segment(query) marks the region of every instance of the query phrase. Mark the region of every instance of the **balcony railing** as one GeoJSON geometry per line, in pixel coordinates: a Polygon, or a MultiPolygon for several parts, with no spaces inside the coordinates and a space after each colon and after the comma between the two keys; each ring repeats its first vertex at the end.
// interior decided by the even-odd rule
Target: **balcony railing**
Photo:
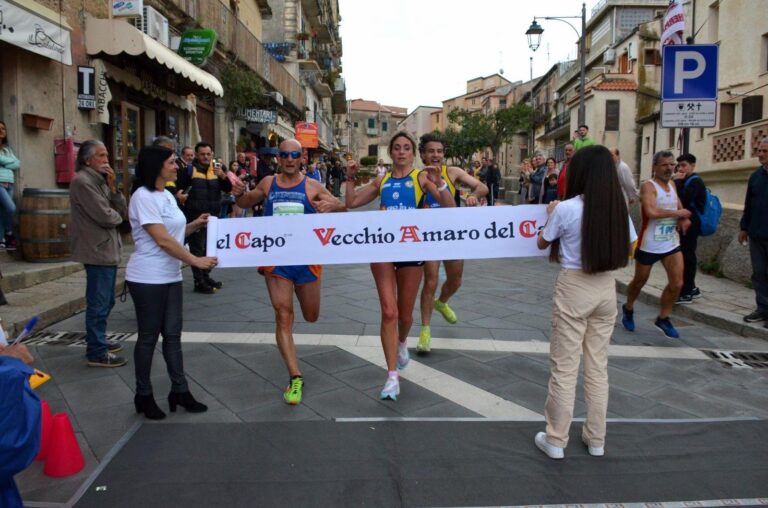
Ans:
{"type": "Polygon", "coordinates": [[[552,119],[547,123],[546,132],[550,132],[570,124],[570,111],[566,111],[559,114],[552,119]]]}
{"type": "Polygon", "coordinates": [[[297,108],[303,111],[305,104],[305,100],[302,88],[298,81],[286,71],[282,64],[273,58],[264,48],[261,41],[253,35],[243,23],[235,17],[229,9],[218,0],[166,0],[185,12],[197,12],[197,20],[203,27],[214,29],[217,34],[217,43],[226,51],[234,53],[237,57],[297,108]],[[196,4],[194,9],[189,8],[190,3],[196,4]]]}

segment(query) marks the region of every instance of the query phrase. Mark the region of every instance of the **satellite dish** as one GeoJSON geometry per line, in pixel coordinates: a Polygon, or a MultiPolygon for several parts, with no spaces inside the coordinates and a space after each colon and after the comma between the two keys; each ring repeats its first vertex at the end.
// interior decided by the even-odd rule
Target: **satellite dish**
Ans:
{"type": "Polygon", "coordinates": [[[504,71],[502,67],[499,71],[499,74],[503,75],[504,73],[504,71]]]}

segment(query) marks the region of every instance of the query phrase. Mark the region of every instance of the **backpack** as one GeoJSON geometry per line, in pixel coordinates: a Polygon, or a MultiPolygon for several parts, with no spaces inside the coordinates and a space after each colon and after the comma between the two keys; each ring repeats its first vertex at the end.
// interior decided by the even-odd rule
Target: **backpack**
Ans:
{"type": "MultiPolygon", "coordinates": [[[[702,211],[695,210],[701,222],[701,236],[710,236],[716,232],[722,213],[722,206],[718,197],[711,193],[710,189],[706,187],[706,195],[704,207],[702,211]]],[[[701,179],[698,175],[694,175],[685,182],[684,191],[690,182],[696,178],[701,179]]]]}

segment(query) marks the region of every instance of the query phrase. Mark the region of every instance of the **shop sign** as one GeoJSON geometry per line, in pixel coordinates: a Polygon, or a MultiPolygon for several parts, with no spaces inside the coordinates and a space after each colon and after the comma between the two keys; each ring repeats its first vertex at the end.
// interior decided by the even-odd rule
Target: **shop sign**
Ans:
{"type": "Polygon", "coordinates": [[[277,123],[277,112],[274,110],[266,110],[250,108],[248,109],[242,109],[237,112],[236,116],[240,119],[250,122],[266,124],[273,124],[277,123]]]}
{"type": "Polygon", "coordinates": [[[77,103],[79,109],[96,109],[95,67],[85,66],[78,66],[78,72],[77,76],[78,90],[77,103]]]}
{"type": "Polygon", "coordinates": [[[316,123],[310,122],[297,122],[295,125],[295,136],[303,148],[318,148],[319,144],[318,139],[318,128],[316,123]]]}
{"type": "Polygon", "coordinates": [[[111,91],[108,84],[106,70],[102,60],[96,58],[93,62],[95,70],[96,92],[96,108],[91,113],[91,123],[98,123],[109,124],[109,114],[108,105],[112,98],[111,91]]]}
{"type": "Polygon", "coordinates": [[[69,31],[30,12],[6,1],[0,0],[0,40],[67,65],[72,65],[70,33],[69,31]]]}
{"type": "Polygon", "coordinates": [[[211,29],[192,29],[184,32],[181,38],[178,50],[179,55],[194,65],[203,65],[213,50],[215,46],[217,36],[215,31],[211,29]]]}
{"type": "Polygon", "coordinates": [[[143,0],[112,0],[112,15],[116,17],[125,16],[143,16],[143,0]]]}

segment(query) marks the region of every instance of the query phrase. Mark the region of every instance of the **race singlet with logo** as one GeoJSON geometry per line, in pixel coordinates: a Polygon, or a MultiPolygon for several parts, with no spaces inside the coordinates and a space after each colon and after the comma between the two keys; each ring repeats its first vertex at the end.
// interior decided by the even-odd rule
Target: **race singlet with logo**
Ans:
{"type": "MultiPolygon", "coordinates": [[[[678,218],[649,219],[644,213],[642,219],[642,228],[638,248],[644,252],[660,254],[670,252],[679,246],[679,236],[677,231],[678,218]]],[[[650,179],[656,190],[656,208],[660,210],[678,210],[678,199],[674,185],[670,181],[668,185],[669,190],[665,190],[661,185],[650,179]]]]}
{"type": "MultiPolygon", "coordinates": [[[[441,176],[444,182],[448,185],[448,189],[456,201],[457,205],[455,206],[459,206],[460,202],[457,190],[454,184],[448,176],[447,167],[446,165],[443,165],[441,169],[441,176]]],[[[424,205],[425,208],[439,208],[440,204],[433,198],[431,194],[425,192],[424,205]]]]}
{"type": "Polygon", "coordinates": [[[312,214],[317,213],[306,194],[306,177],[299,183],[293,187],[287,188],[280,187],[277,183],[277,177],[274,177],[270,186],[269,193],[264,208],[264,216],[278,216],[312,214]]]}
{"type": "Polygon", "coordinates": [[[421,207],[424,193],[420,186],[418,179],[419,170],[413,169],[410,173],[403,177],[399,178],[393,178],[392,172],[388,172],[381,181],[379,189],[380,195],[380,210],[398,210],[413,209],[421,207]]]}

